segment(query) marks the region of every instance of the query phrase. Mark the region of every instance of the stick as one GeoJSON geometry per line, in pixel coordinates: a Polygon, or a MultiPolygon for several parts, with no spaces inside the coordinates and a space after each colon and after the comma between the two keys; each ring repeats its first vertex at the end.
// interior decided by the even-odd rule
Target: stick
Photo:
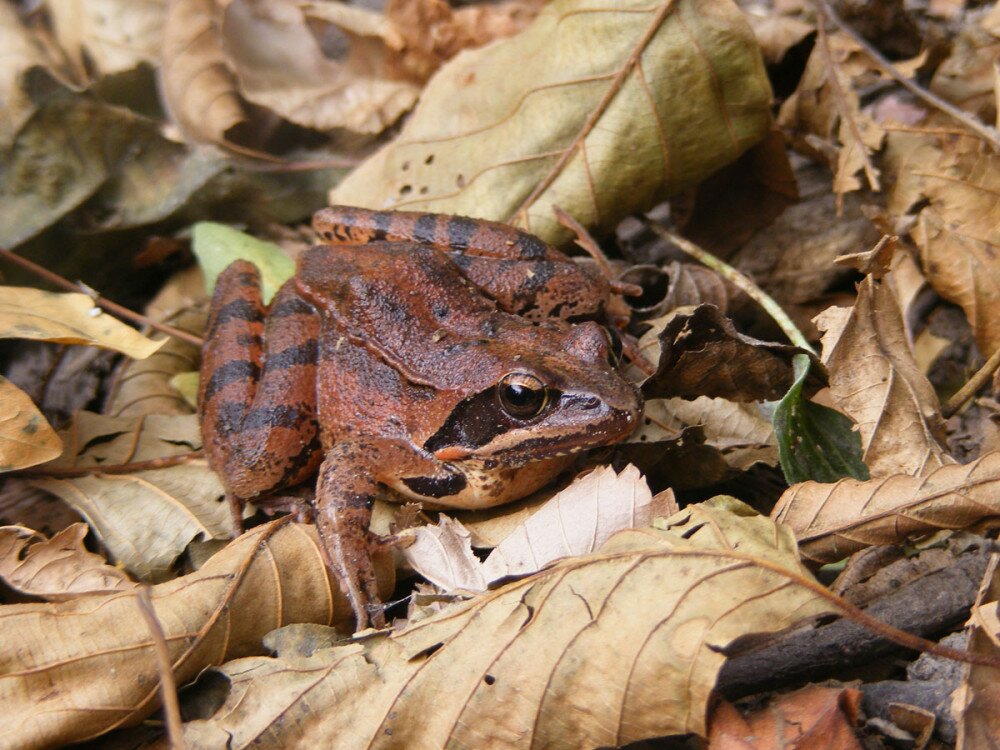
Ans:
{"type": "Polygon", "coordinates": [[[155,651],[160,679],[160,693],[166,721],[167,734],[172,750],[185,750],[185,745],[176,683],[169,651],[164,633],[152,604],[149,585],[143,585],[138,588],[137,604],[151,634],[155,651]]]}

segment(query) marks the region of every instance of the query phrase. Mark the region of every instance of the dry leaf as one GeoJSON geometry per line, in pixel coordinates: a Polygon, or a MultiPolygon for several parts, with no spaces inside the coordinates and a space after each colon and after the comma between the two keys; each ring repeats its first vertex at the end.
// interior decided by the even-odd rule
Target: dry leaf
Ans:
{"type": "Polygon", "coordinates": [[[795,346],[760,341],[738,332],[732,322],[711,305],[701,305],[689,314],[677,314],[668,321],[659,335],[660,350],[658,369],[641,387],[646,398],[678,397],[692,399],[702,396],[723,398],[735,401],[778,400],[787,392],[794,379],[791,360],[794,355],[803,351],[795,346]]]}
{"type": "MultiPolygon", "coordinates": [[[[220,480],[202,457],[167,467],[126,474],[95,474],[67,479],[51,478],[35,480],[36,485],[60,497],[86,518],[102,543],[130,573],[143,580],[158,580],[168,573],[174,561],[193,539],[226,539],[232,536],[232,518],[220,480]]],[[[201,433],[196,415],[152,415],[136,418],[115,418],[80,411],[63,435],[66,448],[62,458],[45,467],[54,470],[129,463],[183,454],[202,448],[201,433]]]]}
{"type": "Polygon", "coordinates": [[[86,550],[83,543],[88,531],[87,524],[75,523],[47,539],[39,532],[20,526],[0,526],[0,575],[7,586],[23,594],[51,601],[64,601],[84,595],[132,589],[135,585],[123,571],[107,564],[103,557],[86,550]]]}
{"type": "Polygon", "coordinates": [[[96,307],[89,296],[79,293],[54,293],[26,287],[3,287],[0,302],[0,338],[22,338],[72,344],[92,345],[115,350],[137,359],[148,357],[162,346],[163,341],[153,341],[141,335],[134,329],[96,307]]]}
{"type": "Polygon", "coordinates": [[[84,61],[91,63],[97,76],[112,74],[130,70],[142,62],[158,64],[167,0],[47,0],[46,4],[58,42],[80,71],[88,68],[84,61]]]}
{"type": "MultiPolygon", "coordinates": [[[[158,707],[158,668],[152,640],[133,591],[108,595],[84,597],[61,603],[8,605],[1,608],[4,637],[0,643],[0,701],[8,718],[4,730],[4,744],[21,748],[52,747],[91,738],[114,728],[138,724],[158,707]]],[[[234,658],[262,652],[261,638],[270,630],[294,622],[353,624],[353,613],[337,586],[328,579],[313,527],[277,522],[254,529],[229,545],[197,572],[155,587],[151,593],[152,604],[164,632],[178,685],[192,680],[206,667],[234,658]]],[[[392,569],[381,569],[388,592],[392,589],[392,569]]]]}
{"type": "Polygon", "coordinates": [[[586,226],[612,226],[620,217],[651,204],[656,196],[692,185],[741,154],[768,132],[770,91],[756,44],[738,9],[728,0],[664,0],[654,5],[632,0],[613,6],[589,5],[586,0],[557,0],[544,8],[534,23],[517,36],[459,56],[440,69],[425,88],[419,105],[396,139],[370,158],[330,192],[331,203],[435,211],[512,222],[551,242],[569,238],[569,232],[553,217],[552,206],[557,204],[586,226]]]}
{"type": "Polygon", "coordinates": [[[864,481],[845,479],[833,484],[806,482],[792,486],[782,495],[771,515],[776,521],[787,525],[795,532],[804,558],[821,563],[835,562],[866,546],[902,543],[909,537],[929,534],[944,529],[981,529],[997,525],[1000,520],[1000,453],[993,452],[965,465],[946,465],[923,477],[897,475],[864,481]]]}
{"type": "Polygon", "coordinates": [[[838,197],[838,208],[845,193],[861,189],[862,184],[856,173],[863,171],[869,188],[875,191],[880,189],[879,171],[870,158],[881,146],[885,133],[869,114],[861,111],[855,80],[872,72],[876,68],[855,42],[842,33],[827,34],[821,22],[818,37],[797,90],[782,106],[778,120],[779,124],[802,133],[807,143],[812,139],[819,139],[813,150],[827,161],[834,174],[834,191],[838,197]]]}
{"type": "Polygon", "coordinates": [[[974,114],[987,123],[996,121],[995,76],[994,67],[1000,53],[1000,8],[995,5],[983,14],[970,14],[971,23],[966,23],[956,35],[950,38],[950,54],[935,71],[930,86],[933,92],[974,114]]]}
{"type": "Polygon", "coordinates": [[[704,734],[707,702],[725,657],[719,651],[741,634],[777,630],[828,610],[828,604],[789,578],[808,575],[800,565],[792,536],[763,518],[744,515],[731,522],[728,542],[740,545],[738,553],[711,533],[686,529],[684,535],[650,529],[619,532],[599,553],[556,563],[540,572],[395,632],[384,632],[350,644],[305,654],[281,652],[277,658],[243,659],[222,668],[232,686],[226,702],[212,718],[186,724],[185,739],[191,747],[272,747],[526,747],[571,748],[621,745],[638,739],[689,732],[704,734]],[[765,553],[767,567],[757,564],[743,546],[765,553]]]}
{"type": "Polygon", "coordinates": [[[0,6],[0,112],[4,113],[0,121],[0,149],[7,149],[13,142],[16,134],[35,110],[35,105],[21,83],[26,72],[33,67],[46,67],[48,62],[46,56],[29,31],[21,24],[16,6],[3,2],[0,6]]]}
{"type": "Polygon", "coordinates": [[[490,583],[506,576],[530,574],[551,562],[561,558],[592,553],[614,533],[623,529],[647,526],[657,516],[670,515],[677,506],[672,495],[658,495],[656,504],[644,479],[634,466],[627,466],[619,475],[610,467],[602,467],[576,480],[549,500],[501,541],[485,561],[480,562],[471,550],[471,533],[458,522],[442,516],[437,527],[419,527],[414,530],[415,542],[402,551],[415,570],[446,591],[461,589],[481,592],[490,583]]]}
{"type": "Polygon", "coordinates": [[[4,377],[0,376],[0,430],[0,472],[12,471],[43,463],[59,456],[62,451],[62,442],[28,395],[4,377]]]}
{"type": "Polygon", "coordinates": [[[235,90],[235,83],[218,40],[221,12],[214,0],[170,0],[163,29],[162,64],[160,74],[161,92],[164,102],[172,117],[186,134],[196,141],[225,144],[227,131],[245,120],[242,102],[235,90]]]}
{"type": "Polygon", "coordinates": [[[757,710],[745,717],[730,703],[723,701],[713,712],[709,735],[708,750],[861,750],[862,746],[855,732],[859,719],[862,695],[859,690],[811,685],[795,692],[778,696],[767,707],[757,710]]]}
{"type": "Polygon", "coordinates": [[[861,436],[864,451],[863,460],[873,478],[902,474],[924,475],[954,461],[944,449],[944,423],[935,391],[915,362],[909,346],[901,312],[892,288],[894,276],[890,273],[880,281],[870,274],[859,286],[855,305],[851,308],[830,308],[815,319],[818,327],[826,333],[823,338],[823,362],[827,367],[835,406],[853,419],[861,436]]]}
{"type": "Polygon", "coordinates": [[[688,426],[702,426],[706,444],[718,450],[733,468],[745,469],[758,462],[778,465],[777,446],[770,418],[757,403],[739,403],[720,398],[702,396],[692,400],[680,398],[647,400],[644,405],[643,420],[638,429],[629,437],[627,442],[660,442],[678,438],[688,426]]]}
{"type": "MultiPolygon", "coordinates": [[[[956,719],[958,734],[956,750],[973,750],[990,747],[1000,735],[1000,683],[996,680],[996,669],[983,665],[965,664],[963,668],[962,682],[953,695],[952,712],[956,719]]],[[[987,568],[977,600],[970,617],[968,651],[975,654],[997,657],[1000,653],[1000,573],[998,566],[1000,555],[994,553],[987,568]]]]}
{"type": "Polygon", "coordinates": [[[400,71],[386,42],[389,28],[384,18],[369,11],[336,3],[312,4],[324,8],[323,19],[335,22],[349,40],[349,47],[343,57],[335,60],[326,56],[307,25],[304,13],[297,3],[286,0],[249,1],[234,0],[225,5],[218,31],[218,43],[234,73],[240,94],[249,101],[266,107],[292,122],[321,131],[342,127],[364,133],[379,133],[410,109],[420,94],[417,82],[400,71]]]}
{"type": "Polygon", "coordinates": [[[991,153],[977,138],[948,134],[892,132],[886,156],[886,172],[895,178],[888,205],[890,213],[914,223],[907,214],[914,209],[919,211],[911,236],[919,248],[921,267],[929,282],[942,297],[961,306],[972,327],[981,353],[987,357],[1000,346],[1000,317],[995,314],[1000,302],[1000,203],[995,199],[1000,187],[1000,156],[991,153]]]}

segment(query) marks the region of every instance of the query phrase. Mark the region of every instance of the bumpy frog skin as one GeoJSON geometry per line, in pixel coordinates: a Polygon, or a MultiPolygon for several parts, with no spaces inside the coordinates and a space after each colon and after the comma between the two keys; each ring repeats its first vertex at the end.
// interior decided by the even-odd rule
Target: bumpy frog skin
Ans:
{"type": "Polygon", "coordinates": [[[642,406],[637,390],[614,369],[607,331],[594,321],[566,322],[600,315],[611,293],[608,282],[594,270],[578,264],[531,235],[500,224],[444,215],[382,212],[336,207],[319,212],[313,223],[324,243],[300,255],[296,274],[279,291],[268,308],[262,304],[258,269],[246,261],[233,262],[219,277],[212,302],[201,371],[200,410],[208,462],[222,477],[237,517],[248,499],[263,504],[318,474],[312,506],[326,560],[354,606],[358,628],[385,625],[371,558],[372,548],[384,542],[368,532],[371,502],[380,485],[435,507],[484,508],[523,497],[550,481],[581,451],[622,440],[636,427],[642,406]]]}

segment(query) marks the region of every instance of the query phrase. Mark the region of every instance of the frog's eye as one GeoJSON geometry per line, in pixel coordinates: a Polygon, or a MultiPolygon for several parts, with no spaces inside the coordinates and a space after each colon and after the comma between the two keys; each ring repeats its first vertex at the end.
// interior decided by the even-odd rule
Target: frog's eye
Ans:
{"type": "Polygon", "coordinates": [[[608,360],[610,365],[614,368],[618,367],[622,357],[623,345],[621,338],[615,329],[608,327],[602,327],[608,340],[608,360]]]}
{"type": "Polygon", "coordinates": [[[535,376],[527,373],[511,373],[502,377],[497,386],[497,397],[500,407],[510,416],[520,419],[526,419],[538,415],[545,407],[548,401],[548,391],[543,382],[535,376]]]}

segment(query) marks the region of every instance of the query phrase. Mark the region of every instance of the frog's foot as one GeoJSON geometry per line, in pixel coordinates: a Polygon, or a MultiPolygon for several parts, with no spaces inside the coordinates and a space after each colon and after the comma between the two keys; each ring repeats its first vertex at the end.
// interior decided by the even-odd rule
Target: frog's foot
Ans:
{"type": "Polygon", "coordinates": [[[369,531],[371,516],[371,502],[378,486],[364,466],[359,466],[356,460],[361,447],[340,444],[327,453],[320,470],[316,493],[316,522],[322,549],[327,565],[338,580],[354,611],[356,620],[356,630],[363,630],[370,622],[373,627],[384,628],[386,624],[383,605],[380,598],[372,555],[373,541],[376,548],[382,546],[381,540],[369,531]]]}

